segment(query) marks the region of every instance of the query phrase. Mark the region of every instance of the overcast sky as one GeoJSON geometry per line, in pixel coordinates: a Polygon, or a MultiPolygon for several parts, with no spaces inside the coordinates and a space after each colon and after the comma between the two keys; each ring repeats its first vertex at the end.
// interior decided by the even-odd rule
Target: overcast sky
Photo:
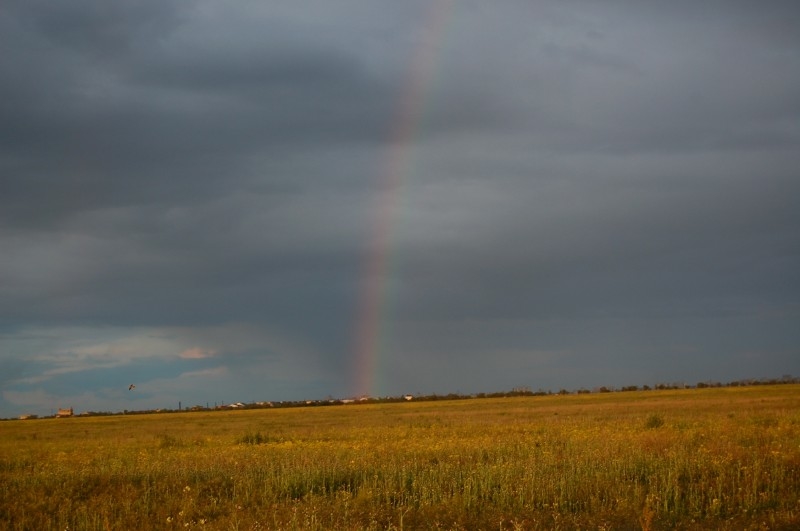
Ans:
{"type": "Polygon", "coordinates": [[[469,0],[253,2],[146,0],[135,2],[6,0],[0,10],[0,417],[72,407],[77,411],[117,411],[264,400],[290,400],[411,393],[488,392],[523,386],[552,390],[800,375],[800,14],[795,1],[473,1],[469,0]]]}

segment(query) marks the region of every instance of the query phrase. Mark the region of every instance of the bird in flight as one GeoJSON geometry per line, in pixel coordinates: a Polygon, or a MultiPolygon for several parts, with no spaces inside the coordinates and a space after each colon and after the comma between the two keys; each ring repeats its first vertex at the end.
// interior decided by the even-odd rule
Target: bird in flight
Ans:
{"type": "Polygon", "coordinates": [[[129,391],[135,389],[136,386],[134,384],[130,384],[129,387],[129,391]]]}

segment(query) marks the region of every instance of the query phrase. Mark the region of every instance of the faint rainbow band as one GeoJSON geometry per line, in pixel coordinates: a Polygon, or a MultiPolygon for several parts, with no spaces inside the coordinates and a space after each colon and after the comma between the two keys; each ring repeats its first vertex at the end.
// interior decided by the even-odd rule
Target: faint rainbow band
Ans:
{"type": "Polygon", "coordinates": [[[355,355],[354,372],[355,376],[354,389],[357,396],[372,396],[379,392],[381,377],[380,359],[386,352],[390,334],[391,311],[390,296],[392,277],[392,242],[406,182],[413,169],[415,142],[423,125],[427,97],[431,90],[448,23],[453,17],[455,0],[433,0],[427,8],[421,29],[421,37],[413,50],[406,78],[396,108],[390,131],[388,150],[378,176],[379,186],[378,195],[372,214],[372,231],[364,261],[355,327],[354,347],[355,355]]]}

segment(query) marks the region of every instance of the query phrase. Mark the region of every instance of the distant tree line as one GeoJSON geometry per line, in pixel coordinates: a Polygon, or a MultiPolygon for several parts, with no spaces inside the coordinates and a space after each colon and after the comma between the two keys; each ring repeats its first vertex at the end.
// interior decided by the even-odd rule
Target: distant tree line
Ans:
{"type": "MultiPolygon", "coordinates": [[[[563,388],[557,391],[539,389],[535,391],[526,386],[515,387],[508,391],[467,394],[457,393],[374,397],[363,397],[348,399],[337,399],[331,398],[316,400],[257,402],[244,404],[216,405],[212,407],[198,405],[178,410],[159,410],[136,412],[128,411],[124,414],[138,414],[168,412],[184,412],[241,409],[260,409],[302,407],[318,407],[372,403],[389,403],[413,401],[445,401],[490,398],[501,398],[531,396],[541,396],[621,392],[660,390],[695,389],[765,385],[794,384],[800,383],[800,377],[785,375],[780,378],[745,379],[723,383],[716,381],[699,382],[693,385],[682,383],[658,383],[652,387],[648,385],[637,386],[633,385],[616,388],[603,386],[592,389],[582,388],[572,391],[563,388]]],[[[95,413],[89,412],[84,415],[103,415],[112,413],[95,413]]]]}
{"type": "MultiPolygon", "coordinates": [[[[633,385],[616,388],[603,386],[590,390],[583,388],[571,391],[562,388],[556,392],[541,389],[534,391],[525,386],[515,387],[508,391],[467,394],[458,393],[418,395],[409,395],[378,397],[363,396],[351,399],[335,399],[265,402],[241,403],[217,405],[213,407],[196,405],[191,407],[175,409],[163,409],[113,412],[109,411],[89,411],[75,415],[81,416],[141,415],[147,414],[206,411],[238,409],[259,409],[301,407],[316,407],[372,403],[387,403],[412,401],[434,401],[518,397],[623,392],[659,390],[695,389],[768,385],[800,384],[800,378],[788,374],[778,378],[769,378],[736,380],[725,383],[717,381],[702,381],[693,385],[684,383],[659,383],[652,387],[648,385],[639,386],[633,385]]],[[[25,415],[19,418],[53,418],[33,415],[25,415]]]]}

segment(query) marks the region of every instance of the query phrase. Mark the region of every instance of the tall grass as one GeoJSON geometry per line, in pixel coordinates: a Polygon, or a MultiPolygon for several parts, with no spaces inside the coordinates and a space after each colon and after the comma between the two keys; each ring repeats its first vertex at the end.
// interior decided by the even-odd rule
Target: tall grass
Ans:
{"type": "Polygon", "coordinates": [[[466,401],[94,418],[48,419],[0,423],[0,528],[17,529],[552,529],[590,528],[595,529],[791,529],[800,525],[800,385],[768,387],[471,400],[466,401]]]}

